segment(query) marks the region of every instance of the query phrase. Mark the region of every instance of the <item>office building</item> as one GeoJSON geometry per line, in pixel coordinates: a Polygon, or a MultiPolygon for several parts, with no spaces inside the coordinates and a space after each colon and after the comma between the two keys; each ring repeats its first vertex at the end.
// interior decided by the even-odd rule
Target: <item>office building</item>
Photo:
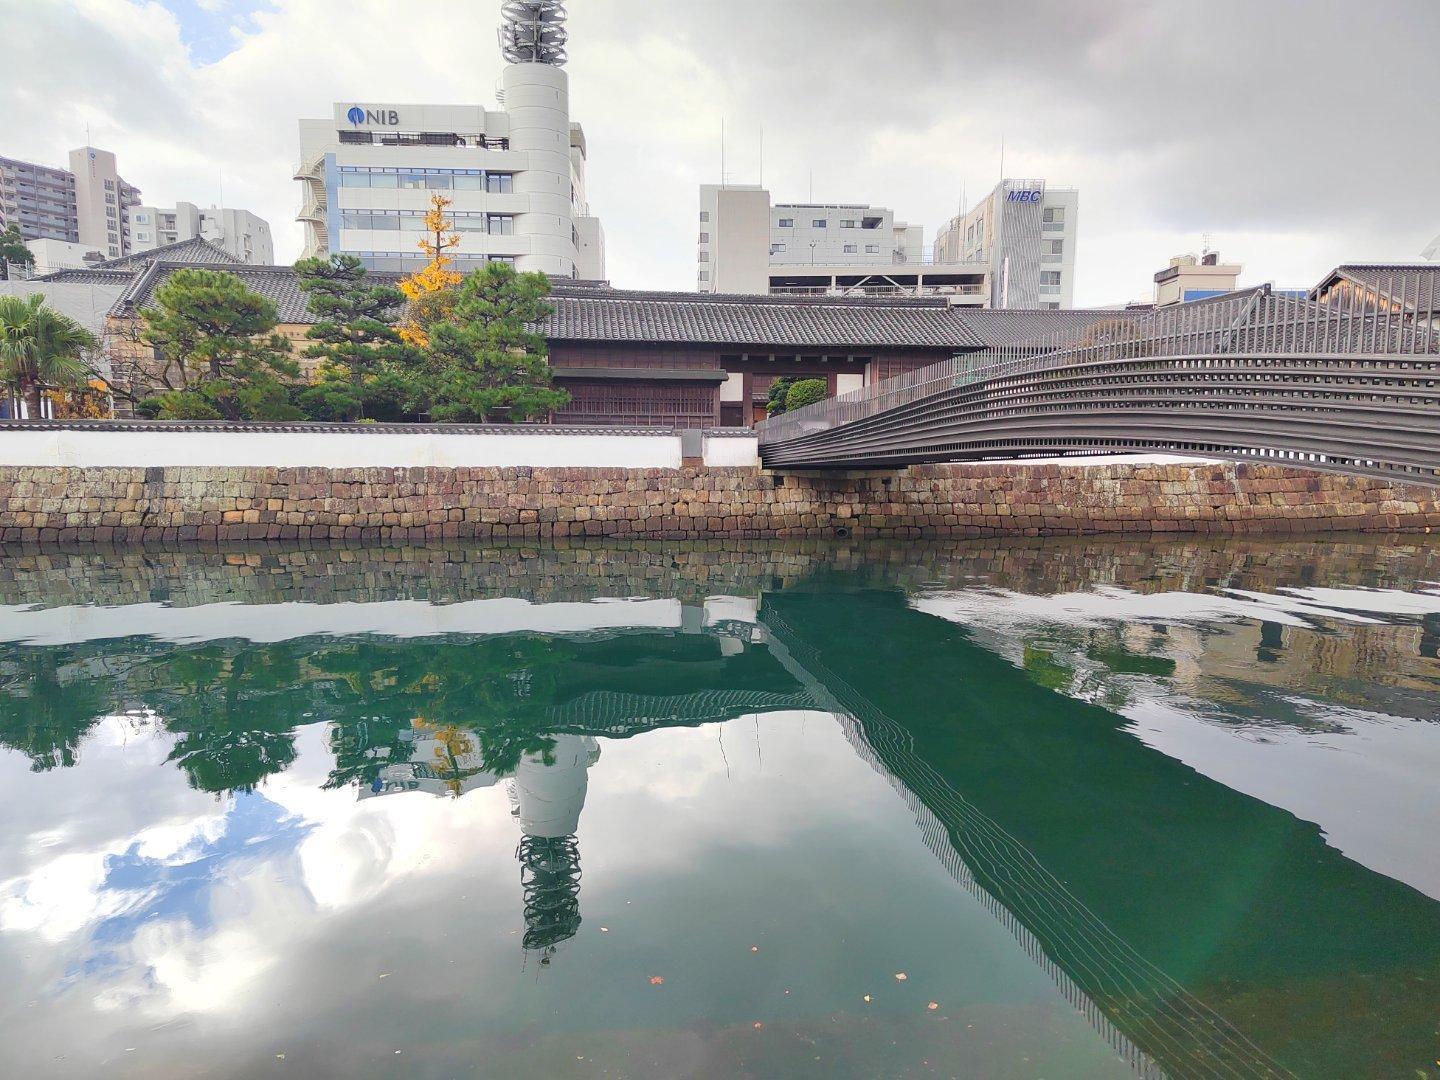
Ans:
{"type": "Polygon", "coordinates": [[[26,240],[47,239],[82,245],[102,253],[103,258],[120,257],[130,252],[130,213],[139,202],[140,190],[119,177],[114,153],[89,146],[70,151],[68,169],[39,165],[8,158],[0,158],[0,230],[14,223],[26,240]]]}
{"type": "Polygon", "coordinates": [[[950,302],[979,305],[985,302],[987,269],[982,265],[938,262],[925,249],[922,227],[896,220],[893,210],[860,203],[771,203],[769,191],[756,185],[701,185],[697,243],[697,291],[704,293],[833,296],[945,296],[950,302]]]}
{"type": "Polygon", "coordinates": [[[269,223],[247,210],[213,207],[202,209],[189,202],[179,202],[174,208],[139,206],[132,211],[133,251],[137,253],[192,239],[204,239],[225,250],[242,262],[259,265],[271,265],[275,261],[269,223]]]}
{"type": "Polygon", "coordinates": [[[305,229],[304,255],[353,254],[376,270],[415,271],[427,259],[419,245],[433,194],[452,200],[447,212],[461,242],[448,252],[460,271],[490,261],[505,261],[524,271],[542,271],[554,278],[604,278],[604,240],[598,219],[590,215],[585,195],[586,140],[581,126],[570,120],[564,45],[563,9],[548,3],[519,4],[529,15],[501,29],[507,65],[502,72],[502,107],[356,102],[335,102],[330,119],[300,121],[301,161],[295,177],[303,184],[300,219],[305,229]]]}
{"type": "Polygon", "coordinates": [[[950,262],[980,262],[989,269],[989,306],[993,308],[1071,308],[1073,300],[1078,204],[1077,190],[1048,188],[1043,180],[1004,179],[970,211],[954,218],[942,228],[935,245],[935,259],[950,262]]]}
{"type": "Polygon", "coordinates": [[[1168,267],[1154,275],[1154,304],[1158,307],[1211,297],[1235,290],[1242,266],[1238,264],[1220,264],[1218,253],[1207,251],[1197,258],[1193,253],[1171,258],[1168,267]]]}

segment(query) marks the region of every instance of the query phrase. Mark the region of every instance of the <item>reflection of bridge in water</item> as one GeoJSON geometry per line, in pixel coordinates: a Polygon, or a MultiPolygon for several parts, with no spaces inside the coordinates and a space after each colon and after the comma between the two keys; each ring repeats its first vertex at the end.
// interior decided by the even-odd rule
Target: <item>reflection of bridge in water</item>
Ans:
{"type": "Polygon", "coordinates": [[[1276,294],[1268,286],[1153,311],[1122,311],[1089,327],[967,354],[767,420],[757,426],[763,462],[774,468],[833,469],[1072,454],[1164,452],[1271,462],[1440,485],[1440,269],[1398,269],[1351,278],[1337,277],[1307,297],[1276,294]]]}

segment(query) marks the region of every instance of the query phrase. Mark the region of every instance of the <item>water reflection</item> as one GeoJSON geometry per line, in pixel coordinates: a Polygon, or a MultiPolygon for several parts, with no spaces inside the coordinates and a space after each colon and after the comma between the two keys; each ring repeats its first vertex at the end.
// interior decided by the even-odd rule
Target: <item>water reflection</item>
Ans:
{"type": "MultiPolygon", "coordinates": [[[[604,968],[583,942],[592,901],[614,914],[617,778],[654,745],[675,754],[634,773],[649,793],[673,787],[692,814],[704,770],[731,766],[736,726],[758,717],[832,716],[855,757],[895,791],[925,846],[1133,1070],[1159,1075],[1398,1075],[1428,1068],[1440,954],[1440,876],[1428,841],[1440,819],[1435,795],[1440,557],[1426,545],[1100,544],[917,547],[558,548],[514,551],[171,553],[101,565],[88,556],[25,556],[0,583],[0,741],[33,775],[4,774],[30,804],[0,837],[0,930],[75,945],[40,993],[96,986],[94,1001],[146,1002],[148,979],[174,988],[175,1016],[193,1012],[280,962],[233,938],[241,924],[220,909],[239,895],[294,922],[305,903],[343,923],[358,903],[394,905],[447,922],[422,890],[404,884],[478,844],[504,850],[514,893],[472,881],[459,904],[492,920],[520,917],[508,949],[561,994],[604,968]],[[136,755],[170,770],[199,803],[170,788],[133,822],[86,819],[61,779],[74,772],[101,791],[134,772],[136,755]],[[665,738],[716,724],[715,762],[697,763],[695,742],[665,738]],[[229,985],[176,925],[222,934],[203,947],[225,958],[229,985]],[[584,892],[581,854],[601,847],[584,892]]],[[[789,720],[772,728],[773,799],[807,801],[826,824],[787,840],[771,877],[761,837],[738,875],[719,854],[649,845],[654,805],[626,825],[628,844],[722,893],[747,879],[811,889],[814,927],[777,924],[779,941],[832,931],[842,917],[824,895],[860,896],[861,882],[794,878],[842,833],[870,838],[865,865],[905,858],[900,838],[846,815],[853,774],[833,787],[798,764],[826,744],[789,720]]],[[[716,966],[705,946],[681,942],[706,920],[707,902],[654,910],[661,941],[716,966]]],[[[850,1045],[855,1074],[898,1071],[875,1031],[850,1045]]],[[[744,1050],[776,1075],[805,1072],[813,1056],[774,1047],[744,1050]]],[[[1105,1071],[1096,1053],[1063,1034],[1055,1061],[1105,1071]]],[[[575,999],[545,1005],[576,1031],[598,1023],[575,999]]],[[[887,935],[890,913],[855,900],[868,934],[887,935]]],[[[980,941],[970,936],[936,958],[949,972],[980,941]]],[[[933,1045],[955,1068],[973,1050],[964,1041],[933,1045]]],[[[1019,1056],[983,1066],[986,1075],[1028,1074],[1019,1056]]],[[[445,1036],[434,1036],[439,1061],[466,1060],[445,1036]]],[[[13,1005],[0,1001],[0,1028],[14,1027],[13,1005]]],[[[740,1057],[708,1059],[710,1071],[728,1071],[740,1057]]],[[[796,1046],[817,1036],[795,1021],[796,1046]]],[[[931,896],[919,882],[890,892],[931,896]]]]}

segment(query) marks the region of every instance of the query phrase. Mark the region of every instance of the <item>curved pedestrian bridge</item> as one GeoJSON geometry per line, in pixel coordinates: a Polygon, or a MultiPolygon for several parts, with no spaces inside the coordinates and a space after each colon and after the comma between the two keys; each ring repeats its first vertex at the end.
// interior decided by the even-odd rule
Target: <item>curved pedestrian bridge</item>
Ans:
{"type": "Polygon", "coordinates": [[[1089,325],[968,353],[765,421],[757,425],[762,461],[770,468],[826,470],[899,467],[913,464],[1080,454],[1167,453],[1271,462],[1440,485],[1440,273],[1417,267],[1359,280],[1342,279],[1304,296],[1276,292],[1267,286],[1156,310],[1122,311],[1089,325]]]}

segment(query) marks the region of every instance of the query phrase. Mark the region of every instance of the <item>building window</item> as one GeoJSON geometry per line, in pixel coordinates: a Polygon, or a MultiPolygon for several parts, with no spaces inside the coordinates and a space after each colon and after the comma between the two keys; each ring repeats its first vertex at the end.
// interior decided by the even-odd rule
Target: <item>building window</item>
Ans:
{"type": "Polygon", "coordinates": [[[1043,250],[1046,254],[1059,255],[1063,255],[1063,249],[1064,241],[1060,239],[1051,239],[1043,242],[1044,244],[1043,250]]]}
{"type": "Polygon", "coordinates": [[[698,278],[701,281],[708,281],[710,278],[710,272],[707,270],[700,270],[698,278]]]}
{"type": "Polygon", "coordinates": [[[135,222],[138,224],[149,224],[149,214],[137,213],[135,216],[135,222]]]}
{"type": "Polygon", "coordinates": [[[854,219],[842,219],[839,227],[852,229],[856,227],[856,223],[854,219]]]}
{"type": "Polygon", "coordinates": [[[115,182],[110,179],[105,179],[103,183],[106,191],[114,191],[116,187],[115,182]]]}
{"type": "Polygon", "coordinates": [[[486,189],[488,193],[511,193],[513,189],[513,174],[507,173],[487,173],[485,177],[486,189]]]}
{"type": "Polygon", "coordinates": [[[699,235],[699,240],[698,242],[703,244],[709,242],[710,236],[708,232],[701,232],[699,235]]]}
{"type": "Polygon", "coordinates": [[[853,244],[845,244],[842,251],[846,254],[852,254],[857,253],[857,245],[853,244]]]}
{"type": "Polygon", "coordinates": [[[105,196],[105,201],[110,204],[115,204],[117,200],[114,193],[107,192],[105,196]]]}
{"type": "Polygon", "coordinates": [[[703,223],[709,222],[710,216],[708,211],[701,211],[699,215],[699,220],[703,223]]]}
{"type": "Polygon", "coordinates": [[[708,263],[710,260],[709,252],[703,251],[698,253],[698,261],[701,263],[708,263]]]}
{"type": "Polygon", "coordinates": [[[148,231],[142,230],[136,232],[136,238],[138,241],[147,242],[151,240],[151,235],[148,231]]]}
{"type": "Polygon", "coordinates": [[[812,227],[817,228],[827,228],[827,220],[822,218],[823,219],[812,219],[812,227]]]}
{"type": "Polygon", "coordinates": [[[516,263],[516,256],[512,255],[489,255],[486,260],[491,263],[499,263],[513,267],[516,263]]]}
{"type": "Polygon", "coordinates": [[[786,250],[786,243],[773,243],[770,247],[771,254],[782,253],[786,250]]]}
{"type": "Polygon", "coordinates": [[[794,222],[793,218],[780,218],[778,221],[778,227],[783,228],[794,228],[794,222]]]}
{"type": "Polygon", "coordinates": [[[514,215],[490,214],[487,219],[488,231],[494,235],[514,235],[514,215]]]}
{"type": "Polygon", "coordinates": [[[1060,286],[1062,278],[1062,271],[1040,271],[1040,281],[1042,285],[1051,285],[1060,286]]]}

